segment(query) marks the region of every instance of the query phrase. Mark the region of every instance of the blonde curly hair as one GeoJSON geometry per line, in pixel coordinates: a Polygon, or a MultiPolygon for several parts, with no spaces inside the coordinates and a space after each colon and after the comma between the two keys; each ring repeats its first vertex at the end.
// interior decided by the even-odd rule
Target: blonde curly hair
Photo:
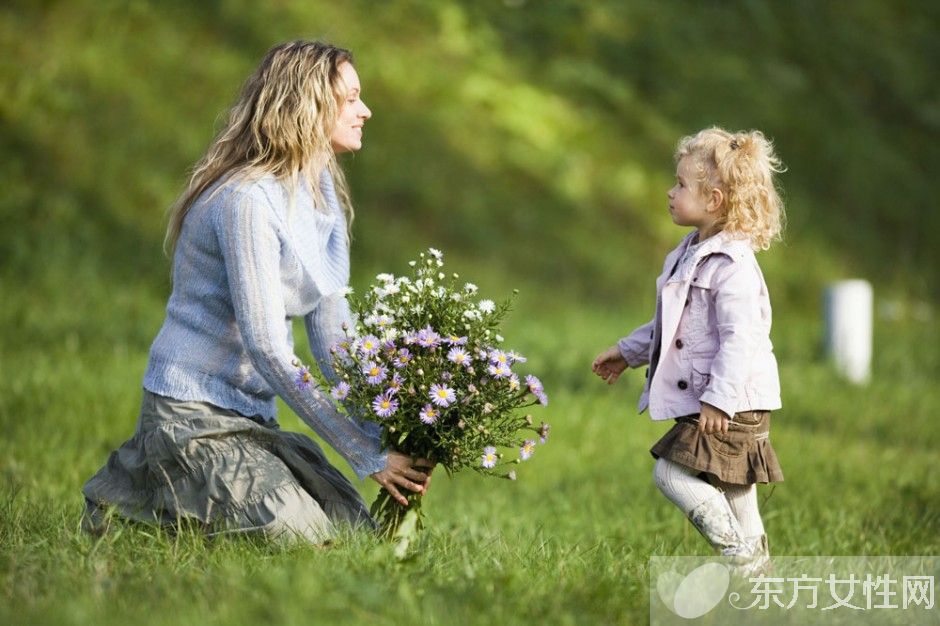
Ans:
{"type": "MultiPolygon", "coordinates": [[[[353,213],[346,181],[332,148],[330,138],[347,88],[338,69],[342,64],[353,61],[350,51],[324,42],[297,40],[272,47],[245,84],[238,100],[229,112],[227,122],[194,169],[188,187],[170,209],[165,248],[172,253],[179,238],[186,215],[199,196],[219,180],[238,177],[243,181],[256,180],[269,173],[286,183],[293,196],[303,176],[315,181],[319,172],[312,169],[325,165],[332,175],[338,199],[351,226],[353,213]]],[[[320,207],[325,206],[325,200],[316,184],[310,189],[320,207]]]]}
{"type": "Polygon", "coordinates": [[[747,236],[754,250],[765,250],[780,237],[785,223],[785,208],[775,185],[774,174],[784,172],[785,168],[774,152],[772,143],[760,131],[730,132],[718,127],[712,127],[682,138],[678,143],[674,156],[677,163],[684,158],[689,158],[694,168],[700,193],[707,197],[716,188],[724,195],[723,210],[715,226],[716,230],[747,236]]]}

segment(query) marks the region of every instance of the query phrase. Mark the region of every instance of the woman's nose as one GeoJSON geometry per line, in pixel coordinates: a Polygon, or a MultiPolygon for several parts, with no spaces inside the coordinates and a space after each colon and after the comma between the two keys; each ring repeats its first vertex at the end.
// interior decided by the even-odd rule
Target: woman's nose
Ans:
{"type": "Polygon", "coordinates": [[[362,110],[360,113],[360,117],[365,118],[363,119],[368,119],[372,117],[372,113],[368,106],[363,102],[362,105],[362,110]]]}

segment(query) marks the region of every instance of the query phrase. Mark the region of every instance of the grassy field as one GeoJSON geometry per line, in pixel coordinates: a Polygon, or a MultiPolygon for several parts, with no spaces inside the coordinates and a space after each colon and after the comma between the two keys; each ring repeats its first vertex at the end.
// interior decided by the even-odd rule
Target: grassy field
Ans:
{"type": "MultiPolygon", "coordinates": [[[[682,233],[668,221],[663,200],[673,174],[672,151],[679,137],[713,124],[765,130],[790,168],[780,179],[790,215],[786,241],[760,257],[775,307],[773,338],[781,368],[784,409],[775,415],[772,435],[787,481],[759,492],[773,553],[780,555],[940,555],[940,478],[934,468],[940,443],[939,213],[932,183],[940,161],[936,68],[940,3],[915,0],[822,3],[811,0],[704,3],[681,0],[508,1],[281,1],[13,0],[0,7],[0,465],[0,624],[23,624],[494,623],[645,623],[649,555],[708,554],[704,541],[653,486],[648,448],[667,427],[634,413],[643,373],[631,372],[610,389],[591,376],[588,365],[597,352],[650,316],[655,272],[682,233]],[[442,247],[450,265],[492,297],[521,288],[505,334],[545,383],[552,402],[538,417],[552,423],[552,440],[520,469],[518,482],[437,475],[426,505],[429,529],[404,561],[370,537],[352,536],[329,549],[279,548],[248,540],[206,540],[193,532],[172,536],[127,526],[97,542],[79,532],[81,485],[134,430],[147,351],[161,323],[169,289],[168,262],[160,254],[164,215],[244,79],[270,45],[298,37],[326,39],[353,49],[373,119],[367,124],[365,149],[344,161],[356,205],[353,286],[363,286],[377,271],[396,271],[421,248],[442,247]],[[828,282],[859,276],[875,284],[875,362],[871,385],[853,388],[836,377],[821,358],[821,293],[828,282]]],[[[282,405],[282,426],[309,433],[282,405]]],[[[378,485],[358,482],[369,501],[378,485]]]]}
{"type": "MultiPolygon", "coordinates": [[[[101,338],[80,337],[81,329],[40,350],[28,337],[56,334],[57,319],[23,298],[5,299],[4,317],[20,315],[25,331],[5,354],[0,380],[4,436],[0,442],[0,595],[0,622],[12,624],[108,624],[405,623],[459,624],[524,623],[547,617],[559,624],[643,623],[648,613],[647,559],[651,555],[709,554],[703,540],[654,488],[647,448],[666,427],[634,414],[641,374],[633,372],[611,389],[592,379],[587,365],[594,352],[622,332],[624,322],[614,313],[544,305],[523,296],[506,333],[513,345],[529,353],[532,371],[543,373],[552,399],[542,416],[553,424],[553,436],[521,470],[517,483],[470,475],[437,476],[426,505],[430,527],[409,559],[397,560],[388,547],[364,535],[349,537],[329,549],[281,548],[249,540],[207,540],[193,531],[170,537],[145,528],[124,527],[98,541],[80,533],[81,485],[132,430],[140,398],[139,383],[146,359],[145,341],[120,336],[128,318],[153,331],[161,320],[161,303],[127,291],[53,310],[103,329],[101,338]]],[[[878,323],[878,361],[871,386],[856,388],[839,381],[804,345],[817,329],[810,324],[779,320],[775,336],[781,356],[785,409],[777,414],[772,437],[788,479],[774,489],[759,489],[773,553],[783,555],[940,554],[940,479],[931,469],[940,440],[935,422],[937,329],[929,323],[878,323]]],[[[282,406],[282,425],[292,430],[306,429],[282,406]]],[[[371,500],[378,486],[360,482],[363,495],[371,500]]]]}

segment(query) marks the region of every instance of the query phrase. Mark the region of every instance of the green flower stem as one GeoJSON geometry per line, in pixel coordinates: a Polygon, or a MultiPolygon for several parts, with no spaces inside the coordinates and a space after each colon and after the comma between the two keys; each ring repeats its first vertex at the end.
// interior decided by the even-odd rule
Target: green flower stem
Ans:
{"type": "Polygon", "coordinates": [[[370,513],[378,525],[378,532],[384,539],[391,539],[395,538],[406,515],[411,512],[417,516],[416,523],[412,531],[417,534],[423,527],[422,494],[409,491],[404,492],[408,502],[408,507],[401,505],[386,489],[381,489],[370,508],[370,513]]]}

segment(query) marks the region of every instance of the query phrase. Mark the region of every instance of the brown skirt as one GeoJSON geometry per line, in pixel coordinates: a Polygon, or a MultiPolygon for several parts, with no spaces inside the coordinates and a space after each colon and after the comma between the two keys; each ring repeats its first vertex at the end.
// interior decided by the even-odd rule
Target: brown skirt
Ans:
{"type": "Polygon", "coordinates": [[[757,483],[782,482],[784,478],[777,456],[769,440],[770,411],[748,411],[735,414],[729,424],[728,433],[701,434],[698,430],[698,414],[676,418],[676,424],[649,450],[654,458],[664,458],[707,474],[729,484],[747,485],[757,483]]]}

